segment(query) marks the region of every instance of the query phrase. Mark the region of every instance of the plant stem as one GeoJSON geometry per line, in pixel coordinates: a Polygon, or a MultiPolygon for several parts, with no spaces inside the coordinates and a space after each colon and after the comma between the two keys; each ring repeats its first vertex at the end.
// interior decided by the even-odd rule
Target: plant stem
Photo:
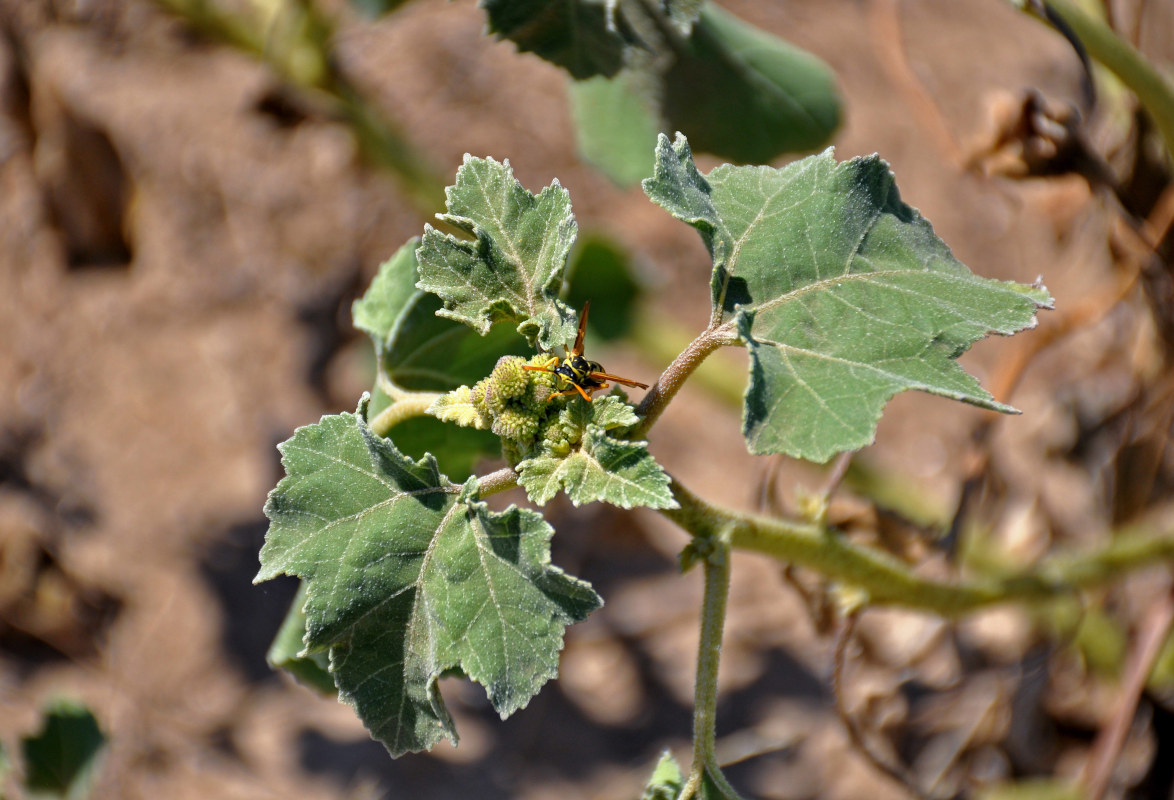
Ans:
{"type": "Polygon", "coordinates": [[[664,371],[643,399],[635,411],[643,420],[629,436],[634,439],[642,438],[655,422],[693,371],[711,354],[722,346],[733,344],[736,340],[731,338],[730,334],[719,328],[709,328],[693,340],[673,361],[664,371]]]}
{"type": "Polygon", "coordinates": [[[368,423],[372,431],[382,437],[386,437],[394,426],[410,418],[426,415],[428,408],[442,395],[438,393],[426,392],[404,392],[387,407],[368,423]]]}
{"type": "Polygon", "coordinates": [[[479,494],[482,498],[508,490],[517,486],[517,475],[512,467],[504,467],[493,472],[478,478],[479,494]]]}
{"type": "Polygon", "coordinates": [[[994,604],[1012,601],[1040,602],[1093,585],[1103,584],[1127,572],[1174,559],[1174,534],[1137,531],[1121,534],[1102,549],[1091,553],[1053,557],[1028,570],[947,584],[918,576],[912,567],[886,553],[810,523],[791,522],[728,510],[708,504],[674,480],[671,491],[681,508],[660,511],[695,537],[711,538],[719,534],[728,535],[732,548],[766,554],[782,562],[814,569],[831,580],[866,592],[869,603],[899,606],[931,612],[944,617],[957,617],[994,604]]]}
{"type": "Polygon", "coordinates": [[[730,798],[738,795],[728,786],[716,761],[716,718],[718,674],[724,625],[727,610],[730,580],[730,545],[727,537],[721,534],[695,543],[699,550],[708,550],[703,561],[704,569],[704,590],[696,677],[693,728],[693,761],[689,777],[679,796],[679,800],[686,800],[697,795],[706,777],[718,785],[730,798]]]}
{"type": "MultiPolygon", "coordinates": [[[[1053,12],[1067,23],[1090,55],[1108,69],[1132,91],[1153,119],[1165,142],[1168,155],[1174,158],[1174,87],[1147,59],[1128,43],[1115,34],[1106,22],[1089,14],[1069,0],[1045,0],[1053,12]]],[[[1015,2],[1019,7],[1036,18],[1041,18],[1039,11],[1030,3],[1015,2]]]]}

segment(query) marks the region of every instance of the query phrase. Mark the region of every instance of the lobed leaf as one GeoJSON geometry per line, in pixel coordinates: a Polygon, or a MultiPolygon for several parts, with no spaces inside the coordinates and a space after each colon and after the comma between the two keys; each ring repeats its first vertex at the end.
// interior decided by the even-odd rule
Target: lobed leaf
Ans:
{"type": "Polygon", "coordinates": [[[888,166],[876,155],[837,164],[830,150],[781,168],[720,166],[705,177],[696,170],[687,140],[679,134],[674,144],[660,136],[655,176],[644,184],[649,196],[673,215],[698,229],[715,262],[711,282],[714,325],[723,325],[750,349],[750,382],[744,403],[743,432],[752,453],[782,453],[818,461],[871,442],[884,405],[895,393],[914,388],[1005,413],[1014,410],[996,401],[954,360],[987,333],[1011,334],[1034,325],[1037,308],[1050,308],[1053,300],[1044,288],[979,278],[958,261],[916,210],[902,202],[888,166]]]}
{"type": "Polygon", "coordinates": [[[555,181],[535,197],[517,181],[509,164],[466,155],[455,184],[446,190],[448,212],[439,218],[474,237],[471,241],[442,233],[427,225],[417,256],[419,264],[419,289],[436,294],[444,304],[436,314],[469,325],[484,336],[498,320],[517,324],[518,333],[547,350],[567,344],[575,336],[575,313],[558,299],[568,258],[577,230],[567,191],[555,181]]]}
{"type": "Polygon", "coordinates": [[[365,295],[353,304],[352,311],[355,327],[369,334],[386,375],[397,385],[406,389],[424,391],[446,391],[475,381],[486,374],[501,355],[526,351],[525,341],[506,325],[493,326],[481,336],[465,325],[437,315],[442,303],[436,295],[416,288],[419,276],[416,252],[421,240],[417,237],[410,240],[382,265],[365,295]]]}
{"type": "Polygon", "coordinates": [[[559,417],[564,428],[578,431],[576,447],[564,452],[548,451],[518,463],[519,481],[533,502],[543,505],[563,489],[575,506],[595,501],[604,501],[623,508],[642,506],[654,508],[676,508],[677,504],[669,490],[670,478],[647,450],[647,444],[615,438],[609,431],[620,431],[637,423],[638,419],[631,407],[614,395],[595,399],[590,405],[572,400],[559,417]]]}
{"type": "Polygon", "coordinates": [[[414,462],[366,427],[366,397],[355,414],[326,415],[318,424],[302,427],[281,448],[286,475],[271,494],[265,508],[270,521],[257,582],[286,573],[306,581],[304,655],[327,649],[330,669],[342,699],[352,704],[369,730],[394,755],[430,747],[445,736],[455,741],[457,735],[437,687],[440,676],[456,670],[485,686],[490,701],[503,717],[522,707],[554,675],[566,625],[583,618],[602,603],[589,586],[549,564],[549,541],[553,531],[537,513],[512,507],[497,514],[476,499],[476,478],[458,488],[441,475],[430,455],[414,462]]]}

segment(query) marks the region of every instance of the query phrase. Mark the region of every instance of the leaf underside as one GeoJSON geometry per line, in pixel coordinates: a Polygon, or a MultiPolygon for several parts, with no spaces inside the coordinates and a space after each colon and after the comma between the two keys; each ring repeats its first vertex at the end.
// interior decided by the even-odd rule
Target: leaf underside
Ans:
{"type": "Polygon", "coordinates": [[[512,507],[497,514],[476,499],[475,478],[461,489],[440,474],[430,456],[414,462],[366,427],[364,399],[357,413],[326,416],[317,424],[300,428],[281,448],[287,475],[271,494],[265,510],[271,521],[257,582],[288,573],[306,580],[306,653],[328,650],[330,669],[342,699],[353,705],[370,732],[394,755],[429,748],[444,736],[456,740],[456,732],[437,687],[441,675],[455,669],[484,686],[492,705],[503,717],[522,707],[556,672],[565,626],[584,617],[602,602],[589,586],[549,564],[549,541],[553,531],[537,513],[512,507]]]}
{"type": "Polygon", "coordinates": [[[721,166],[704,176],[697,171],[687,141],[681,135],[673,142],[660,136],[655,176],[645,182],[645,190],[658,205],[699,230],[714,260],[711,284],[714,320],[740,338],[750,351],[750,380],[744,403],[743,432],[752,453],[783,453],[816,461],[869,444],[886,401],[898,392],[914,388],[1001,412],[1014,411],[991,397],[954,359],[987,333],[1011,334],[1034,325],[1036,310],[1053,304],[1047,289],[977,277],[958,261],[917,210],[902,202],[887,164],[875,155],[837,164],[830,150],[781,168],[721,166]]]}

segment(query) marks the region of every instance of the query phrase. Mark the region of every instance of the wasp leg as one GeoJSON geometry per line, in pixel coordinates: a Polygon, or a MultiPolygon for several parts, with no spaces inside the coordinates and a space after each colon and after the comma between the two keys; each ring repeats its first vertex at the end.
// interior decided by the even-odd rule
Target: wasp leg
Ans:
{"type": "Polygon", "coordinates": [[[550,372],[554,371],[550,368],[561,360],[556,356],[552,356],[543,366],[539,367],[540,366],[523,365],[523,370],[550,372]]]}

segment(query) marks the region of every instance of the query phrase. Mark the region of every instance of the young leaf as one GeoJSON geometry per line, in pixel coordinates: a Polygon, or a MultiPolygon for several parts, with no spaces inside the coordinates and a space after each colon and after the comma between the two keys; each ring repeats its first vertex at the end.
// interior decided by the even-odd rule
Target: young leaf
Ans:
{"type": "Polygon", "coordinates": [[[647,785],[642,794],[640,800],[675,800],[683,787],[684,777],[676,760],[670,752],[666,750],[662,754],[647,785]]]}
{"type": "Polygon", "coordinates": [[[594,399],[590,405],[573,400],[560,416],[561,425],[578,443],[568,452],[557,453],[549,449],[541,455],[527,459],[518,464],[519,481],[533,502],[543,506],[563,488],[575,506],[595,501],[604,501],[623,508],[642,506],[654,508],[676,508],[677,504],[668,488],[670,479],[646,448],[648,444],[614,438],[608,430],[625,428],[638,423],[638,418],[629,406],[613,395],[594,399]]]}
{"type": "Polygon", "coordinates": [[[369,731],[395,755],[427,748],[446,736],[455,741],[456,733],[437,688],[442,674],[458,671],[484,686],[492,704],[503,717],[522,707],[556,671],[565,625],[583,618],[602,603],[589,585],[567,575],[549,563],[549,539],[553,532],[540,515],[512,507],[496,514],[476,499],[476,478],[457,488],[439,473],[430,455],[413,462],[366,427],[366,397],[355,414],[328,415],[317,424],[301,428],[281,448],[287,474],[270,495],[265,511],[272,522],[261,553],[260,582],[285,572],[307,581],[305,654],[329,648],[330,668],[342,698],[353,705],[369,731]]]}
{"type": "Polygon", "coordinates": [[[446,391],[475,381],[486,374],[503,354],[524,352],[526,342],[507,325],[492,326],[485,335],[479,335],[469,327],[437,315],[442,303],[437,296],[416,288],[419,277],[416,250],[420,243],[418,236],[408,242],[383,264],[364,296],[353,304],[352,311],[355,327],[369,335],[386,374],[397,385],[406,389],[422,391],[446,391]]]}
{"type": "Polygon", "coordinates": [[[428,225],[417,253],[420,277],[417,287],[440,296],[444,306],[437,314],[469,325],[484,335],[497,320],[517,323],[518,332],[547,350],[567,344],[575,335],[575,313],[558,299],[567,260],[577,229],[567,192],[555,181],[535,197],[516,180],[508,163],[466,156],[455,185],[446,189],[448,213],[439,218],[475,237],[472,241],[441,233],[428,225]]]}
{"type": "Polygon", "coordinates": [[[696,170],[687,141],[679,134],[675,144],[660,136],[655,176],[644,184],[651,199],[699,230],[713,257],[713,321],[739,337],[751,351],[750,384],[745,397],[743,431],[752,453],[782,453],[817,461],[871,443],[883,406],[895,393],[913,388],[1003,412],[1014,410],[992,399],[954,360],[987,333],[1011,334],[1034,324],[1036,309],[1052,307],[1052,299],[1045,289],[977,277],[958,261],[916,210],[902,202],[887,164],[875,156],[837,163],[830,150],[781,168],[721,166],[705,177],[696,170]]]}

